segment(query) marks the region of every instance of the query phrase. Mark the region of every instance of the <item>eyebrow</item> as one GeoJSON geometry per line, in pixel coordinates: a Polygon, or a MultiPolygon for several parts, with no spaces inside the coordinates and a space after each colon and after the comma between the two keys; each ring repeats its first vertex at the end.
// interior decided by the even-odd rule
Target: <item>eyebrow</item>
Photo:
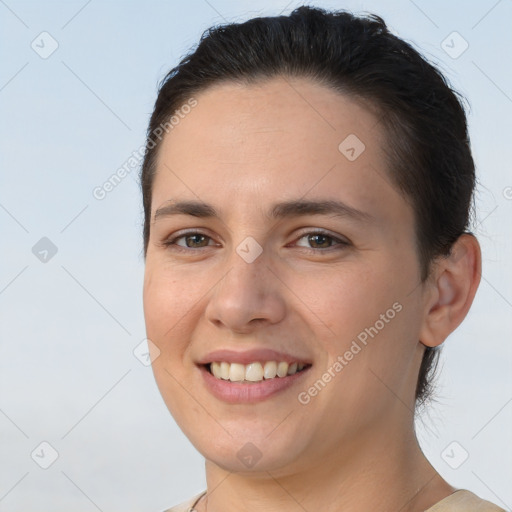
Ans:
{"type": "MultiPolygon", "coordinates": [[[[268,219],[280,219],[298,216],[313,215],[328,215],[336,217],[346,217],[363,222],[370,222],[376,219],[370,214],[357,209],[337,200],[305,200],[299,199],[286,201],[274,204],[267,215],[268,219]]],[[[199,201],[180,201],[167,204],[157,209],[155,213],[153,222],[160,218],[178,215],[188,215],[203,218],[219,218],[220,216],[216,209],[212,205],[199,201]]]]}

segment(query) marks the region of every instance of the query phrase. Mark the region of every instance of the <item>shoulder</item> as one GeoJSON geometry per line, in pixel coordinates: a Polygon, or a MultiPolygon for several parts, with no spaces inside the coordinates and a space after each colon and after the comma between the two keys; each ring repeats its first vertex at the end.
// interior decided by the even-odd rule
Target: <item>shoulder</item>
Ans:
{"type": "MultiPolygon", "coordinates": [[[[490,502],[482,499],[473,493],[467,490],[462,489],[455,492],[436,504],[424,512],[506,512],[505,510],[490,502]]],[[[191,498],[175,506],[162,512],[193,512],[193,507],[206,492],[205,490],[191,498]]]]}
{"type": "Polygon", "coordinates": [[[468,490],[460,489],[442,500],[426,511],[427,512],[505,512],[505,510],[490,502],[482,499],[468,490]]]}
{"type": "Polygon", "coordinates": [[[193,507],[206,492],[204,491],[187,500],[162,512],[191,512],[194,510],[193,507]]]}

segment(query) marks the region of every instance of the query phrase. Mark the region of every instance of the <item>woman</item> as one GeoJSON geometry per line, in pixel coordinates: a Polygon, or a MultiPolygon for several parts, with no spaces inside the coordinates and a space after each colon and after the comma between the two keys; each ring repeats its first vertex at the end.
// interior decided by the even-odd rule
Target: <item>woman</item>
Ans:
{"type": "Polygon", "coordinates": [[[145,256],[144,309],[155,378],[167,406],[182,430],[206,459],[207,491],[169,511],[351,511],[498,511],[502,509],[446,482],[422,454],[414,430],[414,411],[428,399],[439,346],[466,316],[479,284],[481,259],[478,241],[467,231],[475,179],[463,107],[438,71],[405,42],[388,32],[383,20],[301,6],[288,16],[261,18],[208,30],[197,47],[163,81],[149,125],[146,153],[141,176],[145,216],[144,235],[145,256]]]}

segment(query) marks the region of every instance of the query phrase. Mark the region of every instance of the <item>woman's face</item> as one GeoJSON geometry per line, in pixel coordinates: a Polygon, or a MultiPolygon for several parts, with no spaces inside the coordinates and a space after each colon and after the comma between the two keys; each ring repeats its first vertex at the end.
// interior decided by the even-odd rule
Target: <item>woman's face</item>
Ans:
{"type": "Polygon", "coordinates": [[[347,457],[410,429],[416,381],[422,354],[419,342],[425,301],[415,243],[413,210],[391,183],[385,161],[385,140],[377,117],[347,97],[309,80],[280,78],[249,86],[223,83],[196,95],[197,105],[163,138],[153,187],[151,227],[144,283],[144,310],[156,381],[167,405],[178,424],[203,456],[222,467],[234,471],[263,470],[286,471],[306,468],[334,454],[347,457]],[[289,376],[271,376],[294,371],[294,361],[304,370],[289,376]],[[207,370],[214,361],[216,366],[217,378],[207,370]],[[176,207],[181,202],[202,204],[176,207]]]}

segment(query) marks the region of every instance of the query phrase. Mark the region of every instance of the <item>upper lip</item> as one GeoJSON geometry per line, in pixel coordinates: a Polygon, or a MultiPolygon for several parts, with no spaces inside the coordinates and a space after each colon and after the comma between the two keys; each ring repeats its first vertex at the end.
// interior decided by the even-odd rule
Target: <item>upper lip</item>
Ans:
{"type": "Polygon", "coordinates": [[[290,364],[296,362],[306,364],[311,364],[308,359],[290,354],[269,349],[255,349],[242,351],[238,351],[227,349],[218,349],[207,354],[198,360],[197,364],[206,364],[214,362],[223,362],[245,364],[249,364],[255,362],[263,362],[267,361],[286,362],[290,364]]]}

